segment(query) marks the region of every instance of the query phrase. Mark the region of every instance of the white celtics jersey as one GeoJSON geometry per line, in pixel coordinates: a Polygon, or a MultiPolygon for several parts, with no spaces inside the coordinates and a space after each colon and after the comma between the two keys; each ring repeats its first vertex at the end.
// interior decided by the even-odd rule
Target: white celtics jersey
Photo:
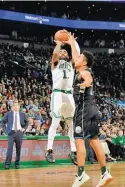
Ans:
{"type": "Polygon", "coordinates": [[[71,90],[72,90],[72,88],[74,77],[74,71],[71,60],[70,62],[68,62],[64,60],[59,60],[58,64],[57,65],[52,71],[53,87],[53,89],[71,90]]]}

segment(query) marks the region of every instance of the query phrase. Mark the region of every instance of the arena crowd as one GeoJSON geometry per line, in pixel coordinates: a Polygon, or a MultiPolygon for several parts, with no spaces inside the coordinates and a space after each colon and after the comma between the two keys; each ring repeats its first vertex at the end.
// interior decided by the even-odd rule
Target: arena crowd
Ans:
{"type": "MultiPolygon", "coordinates": [[[[52,49],[43,49],[26,48],[2,43],[0,46],[0,61],[1,67],[0,72],[1,76],[0,89],[0,122],[3,117],[11,108],[15,99],[18,99],[20,106],[20,110],[27,114],[29,124],[27,130],[25,131],[25,135],[41,135],[39,136],[47,135],[51,123],[50,102],[52,87],[51,73],[50,64],[52,49]]],[[[101,141],[108,159],[113,161],[113,158],[120,159],[124,159],[125,137],[125,108],[120,108],[117,103],[119,100],[123,102],[125,101],[125,85],[123,80],[125,79],[125,74],[124,55],[101,53],[94,54],[95,58],[94,72],[95,76],[95,100],[98,106],[100,113],[100,117],[101,117],[99,126],[100,130],[100,141],[101,141]]],[[[59,129],[58,127],[57,135],[67,135],[67,127],[64,128],[64,122],[61,122],[59,129]]],[[[5,133],[0,126],[0,134],[5,136],[5,133]]]]}

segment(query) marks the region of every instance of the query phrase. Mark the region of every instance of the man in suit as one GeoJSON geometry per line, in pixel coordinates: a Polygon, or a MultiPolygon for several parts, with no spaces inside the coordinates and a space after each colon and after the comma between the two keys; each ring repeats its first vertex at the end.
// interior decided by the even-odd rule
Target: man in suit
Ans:
{"type": "Polygon", "coordinates": [[[23,133],[28,125],[28,121],[25,115],[25,113],[19,112],[19,108],[20,108],[19,104],[16,100],[13,105],[13,110],[7,113],[4,117],[2,121],[2,127],[4,131],[8,136],[8,146],[6,158],[5,165],[5,169],[9,169],[11,162],[12,159],[13,147],[15,141],[16,149],[16,155],[15,168],[18,169],[19,169],[21,148],[23,137],[23,133]]]}

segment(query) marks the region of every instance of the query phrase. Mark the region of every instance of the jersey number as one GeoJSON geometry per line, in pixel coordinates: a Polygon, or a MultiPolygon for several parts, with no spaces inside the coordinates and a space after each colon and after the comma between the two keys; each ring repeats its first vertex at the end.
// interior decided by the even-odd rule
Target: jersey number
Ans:
{"type": "Polygon", "coordinates": [[[63,70],[63,75],[64,73],[63,78],[64,79],[68,79],[66,72],[66,70],[63,70]]]}

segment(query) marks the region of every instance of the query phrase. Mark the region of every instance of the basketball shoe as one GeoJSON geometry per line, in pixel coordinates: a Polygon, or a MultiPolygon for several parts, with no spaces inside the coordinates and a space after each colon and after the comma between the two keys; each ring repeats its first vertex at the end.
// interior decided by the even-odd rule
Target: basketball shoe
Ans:
{"type": "Polygon", "coordinates": [[[77,175],[76,176],[75,180],[72,186],[73,187],[79,187],[89,180],[90,178],[85,172],[85,170],[80,177],[77,175]]]}
{"type": "Polygon", "coordinates": [[[77,157],[76,152],[71,152],[69,155],[69,156],[74,164],[77,165],[77,157]]]}
{"type": "Polygon", "coordinates": [[[106,187],[113,179],[113,178],[109,172],[107,170],[102,176],[101,174],[101,178],[99,182],[96,187],[106,187]]]}
{"type": "Polygon", "coordinates": [[[46,159],[49,163],[55,163],[55,160],[53,154],[53,150],[47,150],[46,155],[45,153],[46,159]]]}

